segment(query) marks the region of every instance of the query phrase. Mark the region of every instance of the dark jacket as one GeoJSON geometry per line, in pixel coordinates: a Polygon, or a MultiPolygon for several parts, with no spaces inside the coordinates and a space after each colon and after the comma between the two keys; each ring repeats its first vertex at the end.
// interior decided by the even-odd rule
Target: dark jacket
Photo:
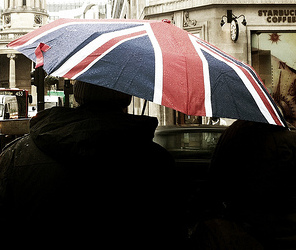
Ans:
{"type": "Polygon", "coordinates": [[[117,245],[133,247],[138,246],[135,242],[144,242],[148,245],[155,245],[158,241],[162,244],[170,244],[174,238],[174,228],[176,216],[174,202],[173,174],[174,162],[170,155],[160,146],[152,141],[157,124],[157,118],[130,115],[114,110],[92,110],[82,107],[74,109],[62,108],[54,108],[38,113],[36,117],[31,120],[30,134],[23,137],[14,142],[3,151],[0,161],[0,224],[14,232],[26,231],[31,230],[35,233],[45,232],[49,231],[55,235],[66,232],[71,236],[71,242],[84,237],[97,241],[101,244],[108,242],[110,249],[115,249],[117,245]]]}
{"type": "Polygon", "coordinates": [[[237,121],[230,126],[220,138],[212,160],[210,172],[211,180],[210,184],[211,192],[211,197],[215,208],[221,208],[215,211],[220,217],[229,221],[234,222],[243,229],[245,233],[254,238],[265,249],[275,249],[279,250],[288,249],[296,249],[296,133],[281,127],[272,125],[243,121],[237,121]]]}

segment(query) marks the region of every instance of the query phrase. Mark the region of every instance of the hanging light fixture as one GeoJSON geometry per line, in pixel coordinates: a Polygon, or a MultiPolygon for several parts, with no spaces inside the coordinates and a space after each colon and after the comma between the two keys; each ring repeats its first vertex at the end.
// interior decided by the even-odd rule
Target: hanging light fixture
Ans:
{"type": "Polygon", "coordinates": [[[232,12],[232,10],[227,10],[227,15],[223,15],[221,18],[220,25],[222,27],[224,26],[226,22],[224,20],[225,17],[227,19],[227,23],[230,23],[230,31],[231,39],[235,42],[237,41],[239,33],[239,28],[237,19],[243,17],[241,24],[245,26],[247,25],[247,22],[245,16],[242,14],[238,16],[234,15],[232,12]]]}

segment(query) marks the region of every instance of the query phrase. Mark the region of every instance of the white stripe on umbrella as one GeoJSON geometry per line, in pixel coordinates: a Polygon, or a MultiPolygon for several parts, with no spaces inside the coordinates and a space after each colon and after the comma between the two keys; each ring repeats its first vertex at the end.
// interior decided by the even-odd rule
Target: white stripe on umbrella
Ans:
{"type": "Polygon", "coordinates": [[[274,120],[269,111],[262,100],[252,84],[246,76],[238,66],[232,62],[229,61],[225,59],[219,55],[210,50],[205,47],[201,48],[206,51],[206,52],[210,54],[218,60],[225,63],[233,69],[238,75],[241,79],[244,84],[252,96],[258,107],[261,112],[266,119],[270,124],[276,124],[275,120],[274,120]]]}
{"type": "MultiPolygon", "coordinates": [[[[145,31],[145,30],[144,26],[138,26],[136,27],[130,28],[113,32],[103,34],[92,41],[85,46],[73,55],[62,65],[56,70],[55,71],[51,73],[51,75],[56,76],[64,76],[74,67],[82,61],[97,49],[102,46],[109,41],[120,36],[135,33],[141,31],[145,31]]],[[[132,37],[121,41],[94,60],[92,63],[83,70],[71,78],[75,79],[80,75],[83,73],[99,60],[113,49],[125,41],[136,38],[132,37]]],[[[139,37],[148,34],[144,34],[135,37],[139,37]]]]}
{"type": "Polygon", "coordinates": [[[64,27],[75,24],[79,24],[79,22],[75,22],[71,23],[68,23],[62,24],[46,31],[45,31],[42,33],[36,36],[29,40],[25,43],[19,46],[15,46],[14,49],[17,50],[23,47],[25,47],[33,43],[42,37],[46,35],[59,29],[62,29],[64,27]]]}
{"type": "MultiPolygon", "coordinates": [[[[279,122],[280,122],[282,126],[285,126],[285,123],[284,123],[279,115],[278,110],[276,110],[274,104],[267,95],[266,91],[263,90],[263,86],[258,83],[259,80],[260,82],[258,75],[256,80],[254,76],[258,74],[253,70],[253,68],[246,64],[241,61],[238,61],[237,59],[230,57],[232,56],[227,55],[218,49],[202,40],[198,38],[197,41],[202,44],[206,47],[208,47],[210,51],[212,50],[219,54],[220,56],[224,57],[228,60],[229,60],[234,64],[242,67],[248,72],[250,77],[253,79],[255,85],[256,84],[257,85],[261,92],[264,96],[269,105],[272,109],[274,114],[277,118],[279,122]]],[[[276,122],[273,117],[272,119],[276,124],[276,122]]],[[[270,111],[267,112],[270,114],[270,111]]]]}
{"type": "Polygon", "coordinates": [[[163,60],[162,51],[150,25],[149,23],[145,24],[146,29],[151,42],[154,49],[155,55],[155,80],[154,93],[153,102],[159,104],[163,103],[162,102],[163,86],[163,60]]]}
{"type": "MultiPolygon", "coordinates": [[[[72,79],[75,79],[85,72],[90,68],[97,62],[110,52],[121,44],[129,40],[130,40],[141,37],[146,36],[148,35],[146,34],[142,34],[140,35],[139,35],[131,37],[124,39],[117,43],[113,46],[111,47],[107,50],[101,55],[94,60],[86,67],[82,70],[73,76],[69,77],[72,79]]],[[[65,77],[67,77],[67,74],[65,74],[65,77]]]]}
{"type": "Polygon", "coordinates": [[[205,94],[205,100],[204,102],[205,106],[206,116],[212,116],[212,111],[211,96],[211,92],[210,77],[209,72],[208,63],[206,59],[200,49],[201,49],[199,44],[197,42],[196,44],[196,39],[194,36],[190,35],[189,36],[189,37],[195,49],[202,61],[203,65],[204,86],[205,94]]]}

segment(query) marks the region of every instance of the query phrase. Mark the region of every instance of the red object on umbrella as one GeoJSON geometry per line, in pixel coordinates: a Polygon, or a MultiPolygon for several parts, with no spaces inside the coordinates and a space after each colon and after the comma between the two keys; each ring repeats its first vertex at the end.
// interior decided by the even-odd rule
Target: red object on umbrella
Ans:
{"type": "Polygon", "coordinates": [[[191,34],[167,22],[142,20],[97,20],[59,19],[19,38],[7,45],[21,52],[40,66],[44,60],[43,67],[47,73],[56,76],[80,80],[124,92],[174,109],[190,115],[221,117],[254,121],[286,126],[285,120],[282,116],[261,80],[252,67],[228,55],[214,46],[191,34]]]}
{"type": "Polygon", "coordinates": [[[42,52],[45,52],[50,49],[50,46],[47,45],[43,43],[40,43],[36,49],[35,48],[36,62],[36,68],[37,68],[44,65],[43,54],[42,52]]]}

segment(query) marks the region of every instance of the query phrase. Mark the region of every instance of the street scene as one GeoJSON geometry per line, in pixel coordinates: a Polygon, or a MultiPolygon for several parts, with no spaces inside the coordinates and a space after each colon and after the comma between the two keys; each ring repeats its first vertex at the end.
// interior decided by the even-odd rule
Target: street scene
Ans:
{"type": "Polygon", "coordinates": [[[0,213],[1,235],[8,240],[12,234],[27,240],[34,234],[36,239],[30,243],[53,242],[86,248],[98,242],[109,249],[130,248],[207,250],[214,249],[253,249],[296,250],[296,39],[296,0],[224,0],[86,0],[0,0],[0,213]]]}

